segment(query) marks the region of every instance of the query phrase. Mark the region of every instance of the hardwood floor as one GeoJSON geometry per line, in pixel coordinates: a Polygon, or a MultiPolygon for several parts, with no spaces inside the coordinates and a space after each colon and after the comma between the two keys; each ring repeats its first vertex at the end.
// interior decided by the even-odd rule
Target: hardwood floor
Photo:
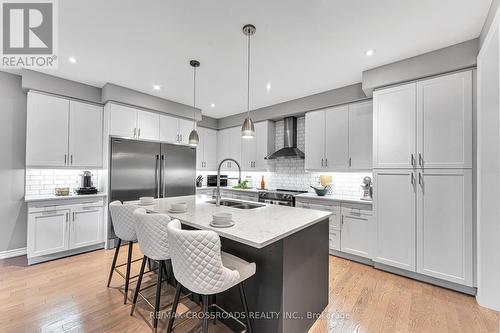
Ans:
{"type": "MultiPolygon", "coordinates": [[[[130,304],[124,305],[120,287],[123,281],[117,274],[113,277],[112,288],[106,288],[106,280],[114,252],[101,250],[28,267],[24,256],[0,261],[0,332],[152,332],[143,317],[149,318],[149,311],[144,302],[139,302],[134,316],[129,316],[130,304]]],[[[475,298],[441,288],[376,270],[370,267],[330,256],[330,302],[325,312],[308,333],[348,332],[499,332],[499,313],[477,306],[475,298]]],[[[172,298],[172,288],[165,287],[162,302],[165,306],[172,298]]],[[[197,323],[193,319],[175,332],[190,332],[197,323]]],[[[211,332],[229,332],[228,328],[211,326],[211,332]]],[[[124,262],[126,251],[123,247],[119,262],[124,262]]],[[[160,332],[165,330],[165,320],[161,320],[160,332]]],[[[134,259],[142,256],[136,247],[134,259]]],[[[187,306],[195,308],[195,304],[186,302],[187,306]]],[[[134,267],[134,272],[138,271],[139,262],[134,267]]],[[[146,277],[143,285],[149,283],[146,277]]],[[[135,288],[135,281],[130,288],[135,288]]],[[[148,293],[152,295],[153,287],[148,293]]]]}

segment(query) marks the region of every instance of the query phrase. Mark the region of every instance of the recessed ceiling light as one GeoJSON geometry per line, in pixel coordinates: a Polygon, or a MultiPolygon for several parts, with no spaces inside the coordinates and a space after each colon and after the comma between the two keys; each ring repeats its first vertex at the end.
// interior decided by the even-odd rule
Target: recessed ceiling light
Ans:
{"type": "Polygon", "coordinates": [[[161,90],[161,85],[153,84],[152,86],[154,91],[155,89],[156,91],[161,90]]]}
{"type": "Polygon", "coordinates": [[[374,55],[376,51],[374,49],[370,49],[366,51],[365,50],[365,55],[369,57],[374,55]]]}
{"type": "Polygon", "coordinates": [[[211,103],[210,106],[211,108],[215,108],[215,104],[213,103],[211,103]]]}
{"type": "Polygon", "coordinates": [[[268,92],[271,90],[271,84],[269,81],[266,86],[267,93],[268,92]]]}
{"type": "Polygon", "coordinates": [[[68,60],[69,63],[75,64],[77,62],[76,58],[72,57],[69,57],[68,60]]]}

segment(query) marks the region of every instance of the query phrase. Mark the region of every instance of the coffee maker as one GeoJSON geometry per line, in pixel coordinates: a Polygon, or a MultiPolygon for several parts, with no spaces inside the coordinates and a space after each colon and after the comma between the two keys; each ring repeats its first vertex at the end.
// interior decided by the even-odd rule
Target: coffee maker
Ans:
{"type": "Polygon", "coordinates": [[[89,171],[84,171],[82,175],[80,175],[81,179],[80,180],[80,186],[76,191],[76,193],[81,195],[90,194],[95,194],[98,192],[97,188],[93,186],[92,179],[92,173],[89,171]]]}
{"type": "Polygon", "coordinates": [[[367,176],[363,178],[363,183],[361,186],[361,187],[363,191],[363,197],[360,199],[370,201],[373,199],[373,186],[371,177],[367,176]]]}

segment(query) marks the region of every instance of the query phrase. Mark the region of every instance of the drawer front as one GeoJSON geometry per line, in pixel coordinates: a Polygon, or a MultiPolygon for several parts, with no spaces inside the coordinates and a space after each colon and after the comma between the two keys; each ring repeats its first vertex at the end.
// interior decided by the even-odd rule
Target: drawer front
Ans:
{"type": "Polygon", "coordinates": [[[340,251],[341,247],[341,231],[339,230],[330,230],[329,233],[329,248],[332,250],[340,251]]]}
{"type": "Polygon", "coordinates": [[[341,213],[340,204],[336,203],[333,203],[329,205],[322,205],[314,203],[303,201],[296,201],[296,207],[299,207],[309,209],[332,212],[332,214],[329,218],[330,228],[339,230],[341,227],[341,213]]]}

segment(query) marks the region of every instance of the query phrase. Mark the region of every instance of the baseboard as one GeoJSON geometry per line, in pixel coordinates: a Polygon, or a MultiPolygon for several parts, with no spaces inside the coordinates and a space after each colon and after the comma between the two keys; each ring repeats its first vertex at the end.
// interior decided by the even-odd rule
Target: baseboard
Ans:
{"type": "Polygon", "coordinates": [[[71,256],[100,249],[104,249],[104,243],[105,242],[101,243],[84,247],[65,251],[51,254],[42,256],[32,257],[28,257],[28,265],[31,265],[40,263],[53,260],[71,256]]]}
{"type": "Polygon", "coordinates": [[[337,251],[338,250],[329,249],[330,255],[331,255],[356,262],[367,265],[372,266],[374,265],[374,263],[371,259],[343,252],[337,251]]]}
{"type": "Polygon", "coordinates": [[[23,248],[21,248],[4,251],[0,252],[0,260],[2,259],[6,259],[14,257],[26,255],[27,253],[27,248],[25,247],[23,248]]]}

